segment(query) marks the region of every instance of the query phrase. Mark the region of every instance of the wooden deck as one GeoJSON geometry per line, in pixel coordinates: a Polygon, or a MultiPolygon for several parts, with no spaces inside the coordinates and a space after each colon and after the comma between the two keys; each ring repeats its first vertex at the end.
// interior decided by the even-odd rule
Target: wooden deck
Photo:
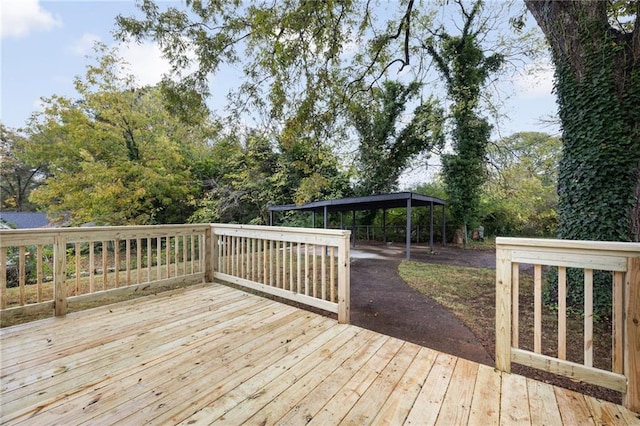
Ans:
{"type": "Polygon", "coordinates": [[[33,425],[118,424],[282,424],[286,425],[383,424],[453,425],[460,424],[640,424],[637,415],[620,406],[495,369],[351,325],[339,325],[337,321],[223,286],[213,284],[116,304],[1,330],[1,423],[33,425]]]}

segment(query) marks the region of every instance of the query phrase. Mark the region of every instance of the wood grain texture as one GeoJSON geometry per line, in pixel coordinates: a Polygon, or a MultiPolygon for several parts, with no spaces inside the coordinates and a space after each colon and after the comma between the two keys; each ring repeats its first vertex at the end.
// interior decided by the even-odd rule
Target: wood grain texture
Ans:
{"type": "Polygon", "coordinates": [[[250,294],[218,284],[200,285],[0,330],[2,424],[190,424],[390,424],[578,424],[637,424],[636,415],[625,408],[432,350],[250,294]]]}

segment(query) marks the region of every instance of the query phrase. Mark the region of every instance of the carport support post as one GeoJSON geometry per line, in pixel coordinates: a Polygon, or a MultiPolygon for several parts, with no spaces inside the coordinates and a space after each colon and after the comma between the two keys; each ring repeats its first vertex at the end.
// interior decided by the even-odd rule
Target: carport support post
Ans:
{"type": "Polygon", "coordinates": [[[269,225],[272,226],[273,226],[273,212],[271,209],[269,212],[269,225]]]}
{"type": "Polygon", "coordinates": [[[433,252],[433,240],[434,214],[434,205],[432,200],[430,203],[430,251],[433,252]]]}
{"type": "Polygon", "coordinates": [[[357,211],[353,210],[352,215],[352,247],[356,248],[356,212],[357,211]]]}
{"type": "Polygon", "coordinates": [[[324,209],[323,215],[324,217],[324,229],[328,229],[328,208],[325,204],[324,209]]]}
{"type": "Polygon", "coordinates": [[[315,217],[316,215],[315,210],[312,210],[312,228],[315,228],[315,217]]]}
{"type": "Polygon", "coordinates": [[[442,235],[442,245],[444,246],[446,243],[446,207],[443,203],[442,207],[443,211],[443,216],[442,235]]]}
{"type": "Polygon", "coordinates": [[[410,261],[411,231],[411,198],[407,198],[406,217],[406,259],[410,261]]]}
{"type": "Polygon", "coordinates": [[[382,221],[383,231],[383,243],[385,243],[385,245],[387,241],[386,222],[386,209],[383,209],[383,217],[382,221]]]}

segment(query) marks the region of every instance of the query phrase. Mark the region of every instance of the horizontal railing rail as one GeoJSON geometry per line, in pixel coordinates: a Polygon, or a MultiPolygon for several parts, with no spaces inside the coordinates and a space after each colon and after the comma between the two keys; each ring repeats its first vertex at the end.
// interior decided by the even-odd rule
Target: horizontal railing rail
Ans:
{"type": "Polygon", "coordinates": [[[349,244],[350,232],[335,230],[213,224],[212,229],[212,239],[215,262],[214,278],[315,307],[337,314],[340,323],[349,323],[349,244]]]}
{"type": "Polygon", "coordinates": [[[65,315],[68,302],[85,302],[95,299],[127,292],[151,285],[170,285],[179,282],[202,282],[205,270],[204,256],[205,238],[210,225],[161,225],[157,226],[131,226],[4,230],[0,231],[0,305],[4,315],[21,312],[53,308],[55,316],[65,315]]]}
{"type": "Polygon", "coordinates": [[[623,393],[623,404],[635,411],[640,411],[640,320],[640,243],[630,243],[504,238],[496,238],[496,368],[509,372],[513,362],[615,390],[623,393]],[[596,368],[593,364],[594,286],[594,271],[608,271],[611,276],[612,294],[611,369],[596,368]],[[583,313],[583,364],[567,360],[567,305],[568,268],[582,269],[584,302],[583,313]],[[543,268],[553,267],[558,286],[557,351],[553,356],[548,349],[542,347],[542,312],[543,268]],[[527,350],[519,347],[519,298],[521,265],[533,265],[533,292],[534,296],[533,349],[527,350]]]}

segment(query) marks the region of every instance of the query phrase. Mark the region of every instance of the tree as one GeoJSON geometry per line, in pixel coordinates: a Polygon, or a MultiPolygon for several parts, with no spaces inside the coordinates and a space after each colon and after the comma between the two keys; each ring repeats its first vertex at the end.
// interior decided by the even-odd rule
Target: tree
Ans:
{"type": "Polygon", "coordinates": [[[587,1],[577,2],[524,0],[549,42],[556,70],[555,90],[558,97],[559,114],[562,125],[563,157],[559,167],[559,237],[573,239],[625,241],[640,241],[640,1],[587,1]]]}
{"type": "Polygon", "coordinates": [[[373,100],[352,103],[350,113],[354,126],[359,135],[358,157],[357,161],[358,179],[356,194],[360,196],[372,195],[397,190],[399,176],[412,158],[421,153],[431,151],[444,145],[443,118],[444,113],[435,100],[430,98],[415,109],[410,123],[400,130],[397,129],[398,122],[405,110],[407,102],[418,96],[421,85],[416,82],[407,85],[394,81],[385,81],[380,89],[373,89],[373,100]]]}
{"type": "Polygon", "coordinates": [[[483,224],[489,233],[506,236],[554,237],[557,226],[557,169],[561,156],[561,139],[537,132],[517,133],[488,146],[489,179],[485,187],[483,199],[483,224]]]}
{"type": "Polygon", "coordinates": [[[210,168],[205,183],[207,189],[203,198],[194,201],[197,209],[190,220],[194,222],[210,222],[268,224],[268,213],[267,208],[273,196],[272,172],[276,166],[278,155],[272,148],[270,142],[265,136],[255,132],[249,132],[242,141],[234,135],[228,135],[215,142],[207,154],[210,159],[210,168]]]}
{"type": "Polygon", "coordinates": [[[205,145],[209,130],[207,122],[186,125],[164,107],[164,101],[159,90],[152,87],[136,87],[133,77],[121,74],[125,65],[115,52],[99,45],[96,50],[101,55],[97,64],[88,66],[85,78],[76,78],[75,83],[79,98],[75,100],[57,96],[45,100],[45,111],[33,116],[28,130],[30,139],[27,149],[30,160],[47,164],[50,173],[44,184],[32,193],[31,199],[44,207],[51,216],[69,215],[72,225],[92,222],[110,225],[168,223],[183,222],[191,213],[188,201],[199,193],[200,188],[191,171],[190,162],[205,145]]]}
{"type": "Polygon", "coordinates": [[[24,155],[25,147],[28,142],[26,138],[16,131],[8,128],[0,123],[0,210],[31,211],[36,207],[28,201],[29,195],[41,182],[44,176],[45,169],[42,164],[35,163],[32,167],[25,163],[24,155]]]}
{"type": "MultiPolygon", "coordinates": [[[[123,40],[151,39],[161,45],[176,74],[183,74],[189,63],[197,65],[192,73],[185,75],[179,84],[164,85],[171,89],[186,87],[204,95],[208,94],[208,77],[217,72],[222,64],[243,64],[244,79],[233,107],[236,112],[255,110],[282,135],[283,154],[291,147],[296,152],[324,156],[325,148],[318,145],[344,141],[344,128],[345,108],[359,93],[373,89],[379,81],[385,78],[394,64],[403,72],[418,57],[414,73],[425,79],[428,54],[423,42],[433,25],[430,3],[421,4],[412,0],[399,3],[401,12],[399,16],[384,15],[376,11],[376,2],[333,1],[315,2],[296,0],[254,2],[242,8],[237,1],[204,2],[187,0],[184,8],[170,7],[160,8],[158,2],[146,0],[138,5],[143,14],[142,19],[120,16],[117,20],[117,36],[123,40]]],[[[463,203],[477,204],[475,199],[466,196],[483,182],[482,173],[469,158],[458,156],[449,161],[450,176],[479,174],[478,182],[463,178],[457,187],[466,182],[470,187],[455,195],[464,212],[461,223],[473,222],[474,213],[463,203]]],[[[491,127],[459,110],[458,119],[467,123],[465,136],[460,132],[458,139],[485,138],[491,127]]],[[[497,37],[494,51],[482,56],[485,63],[476,62],[477,71],[490,71],[492,59],[511,54],[517,46],[497,37]]],[[[312,173],[305,177],[303,194],[318,193],[327,184],[322,174],[312,173]]],[[[477,49],[486,40],[480,35],[494,28],[487,17],[480,18],[475,6],[472,13],[480,22],[474,34],[477,49]]],[[[460,152],[471,152],[476,148],[461,146],[460,152]]],[[[528,54],[534,51],[530,42],[525,49],[528,54]]],[[[497,18],[510,15],[493,14],[493,24],[497,18]]],[[[468,154],[472,157],[482,157],[482,152],[468,154]]],[[[464,10],[461,0],[454,5],[464,10]]],[[[518,39],[530,41],[529,34],[518,39]]],[[[305,200],[307,196],[296,196],[296,200],[305,200]]],[[[446,55],[458,53],[451,49],[446,55]]],[[[438,36],[447,34],[443,29],[438,36]]]]}
{"type": "Polygon", "coordinates": [[[463,229],[466,242],[467,234],[467,226],[476,224],[479,212],[481,188],[486,179],[485,160],[491,129],[487,119],[481,116],[479,110],[481,93],[491,75],[500,69],[504,61],[503,55],[496,53],[487,55],[479,44],[482,33],[482,27],[474,29],[475,21],[482,8],[482,1],[476,1],[469,12],[462,3],[457,2],[465,21],[460,35],[451,36],[442,27],[431,37],[424,42],[423,46],[433,58],[436,68],[445,80],[448,95],[452,102],[451,108],[453,153],[442,154],[443,176],[455,222],[463,229]]]}

